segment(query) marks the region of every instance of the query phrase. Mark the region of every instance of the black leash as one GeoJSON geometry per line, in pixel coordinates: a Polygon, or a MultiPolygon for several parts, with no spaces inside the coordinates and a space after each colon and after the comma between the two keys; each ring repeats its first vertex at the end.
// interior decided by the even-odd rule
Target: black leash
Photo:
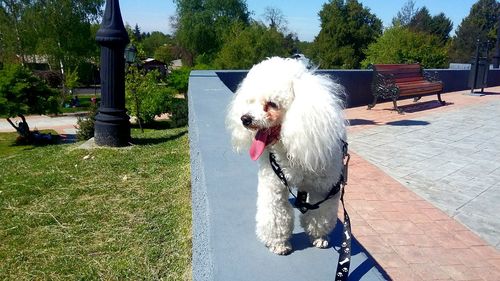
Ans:
{"type": "Polygon", "coordinates": [[[346,211],[343,197],[344,197],[345,186],[347,183],[348,167],[348,163],[350,159],[347,142],[343,141],[343,172],[338,182],[334,184],[324,199],[313,204],[307,203],[307,192],[302,191],[298,191],[296,196],[292,191],[281,168],[277,162],[274,153],[269,154],[270,163],[273,170],[280,180],[287,188],[289,192],[294,198],[294,207],[298,208],[301,213],[303,214],[310,210],[318,209],[320,204],[333,197],[339,192],[341,192],[340,200],[342,204],[344,213],[344,217],[341,247],[339,251],[339,256],[335,279],[337,281],[343,281],[348,280],[349,271],[351,259],[351,226],[349,217],[347,211],[346,211]]]}

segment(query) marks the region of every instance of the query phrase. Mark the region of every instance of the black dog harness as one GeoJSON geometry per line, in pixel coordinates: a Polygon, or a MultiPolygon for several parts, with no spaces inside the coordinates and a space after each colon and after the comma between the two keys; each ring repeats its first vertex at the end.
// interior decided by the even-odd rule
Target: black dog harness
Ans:
{"type": "Polygon", "coordinates": [[[319,209],[320,204],[335,196],[337,193],[341,192],[340,200],[342,204],[344,213],[343,233],[343,237],[340,250],[339,251],[339,258],[336,273],[335,280],[342,281],[348,280],[351,257],[351,229],[350,220],[345,207],[343,196],[344,196],[345,186],[347,184],[348,168],[348,163],[350,159],[347,142],[343,141],[343,171],[338,182],[334,184],[325,198],[313,204],[307,203],[307,192],[303,191],[298,191],[296,196],[292,191],[287,181],[283,171],[277,162],[274,153],[269,154],[270,163],[273,170],[280,180],[287,188],[289,192],[294,198],[294,207],[298,208],[300,212],[304,214],[309,210],[319,209]]]}

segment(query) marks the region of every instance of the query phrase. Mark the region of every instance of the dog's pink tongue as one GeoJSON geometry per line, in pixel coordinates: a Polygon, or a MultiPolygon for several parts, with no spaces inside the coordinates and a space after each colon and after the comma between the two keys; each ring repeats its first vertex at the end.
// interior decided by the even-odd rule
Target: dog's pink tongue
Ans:
{"type": "Polygon", "coordinates": [[[259,130],[256,135],[253,141],[249,151],[251,159],[255,161],[256,160],[261,156],[266,146],[267,140],[269,135],[266,130],[259,130]]]}

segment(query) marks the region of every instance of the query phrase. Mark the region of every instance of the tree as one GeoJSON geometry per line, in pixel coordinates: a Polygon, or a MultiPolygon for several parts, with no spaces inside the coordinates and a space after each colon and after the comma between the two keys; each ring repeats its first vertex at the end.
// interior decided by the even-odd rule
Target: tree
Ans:
{"type": "Polygon", "coordinates": [[[382,21],[356,0],[330,0],[330,2],[324,4],[322,9],[319,13],[321,24],[321,29],[314,41],[314,51],[313,60],[324,68],[358,68],[361,62],[365,57],[363,52],[370,43],[375,41],[382,33],[382,21]]]}
{"type": "Polygon", "coordinates": [[[449,34],[453,28],[453,25],[450,19],[443,13],[431,17],[429,10],[425,6],[419,9],[415,9],[415,2],[412,0],[408,0],[405,4],[393,19],[391,25],[396,26],[409,27],[411,31],[421,32],[425,32],[436,36],[440,38],[441,45],[444,46],[448,41],[450,37],[449,34]]]}
{"type": "Polygon", "coordinates": [[[418,9],[414,16],[411,19],[408,25],[409,29],[414,31],[431,33],[432,27],[432,17],[429,11],[425,6],[419,9],[418,9]]]}
{"type": "Polygon", "coordinates": [[[27,35],[27,32],[31,27],[27,25],[25,18],[26,14],[26,10],[30,7],[30,1],[26,0],[21,1],[17,0],[0,0],[0,51],[1,49],[0,57],[1,61],[9,63],[17,62],[18,56],[22,64],[24,64],[26,60],[26,55],[30,45],[30,39],[27,35]]]}
{"type": "Polygon", "coordinates": [[[362,63],[363,67],[367,67],[371,64],[392,64],[419,63],[425,68],[439,68],[444,67],[447,61],[447,56],[446,51],[439,43],[439,39],[437,36],[422,32],[414,32],[405,27],[399,26],[395,26],[386,30],[382,36],[375,42],[369,45],[366,54],[366,58],[362,63]]]}
{"type": "Polygon", "coordinates": [[[248,27],[240,23],[235,23],[230,29],[229,33],[224,40],[225,42],[214,63],[217,68],[224,69],[247,69],[256,63],[270,56],[285,56],[290,55],[284,46],[284,38],[283,34],[273,28],[267,28],[264,24],[257,22],[253,22],[248,27]]]}
{"type": "Polygon", "coordinates": [[[142,39],[141,31],[138,25],[139,24],[136,24],[133,31],[133,35],[136,41],[140,42],[142,39]]]}
{"type": "Polygon", "coordinates": [[[471,8],[468,16],[463,19],[456,31],[456,35],[453,39],[450,49],[449,55],[452,62],[470,62],[474,54],[476,46],[476,40],[480,40],[482,42],[489,40],[494,43],[497,27],[498,17],[500,13],[500,4],[495,0],[478,0],[471,8]]]}
{"type": "Polygon", "coordinates": [[[176,59],[174,57],[173,50],[173,46],[169,44],[167,44],[157,47],[154,53],[154,58],[166,64],[169,64],[172,60],[176,59]]]}
{"type": "Polygon", "coordinates": [[[20,136],[28,140],[31,138],[31,132],[25,118],[26,114],[36,114],[57,113],[59,108],[57,99],[56,97],[57,93],[49,88],[43,81],[35,76],[28,70],[24,67],[20,65],[6,65],[0,72],[0,116],[4,117],[16,130],[20,136]],[[19,116],[23,120],[16,126],[10,118],[19,116]]]}
{"type": "Polygon", "coordinates": [[[434,16],[431,16],[428,9],[424,6],[423,8],[419,9],[415,15],[412,18],[408,26],[412,31],[430,33],[428,34],[436,35],[440,40],[442,46],[447,42],[449,38],[449,34],[452,29],[453,25],[450,19],[446,17],[444,13],[439,14],[434,16]]]}
{"type": "Polygon", "coordinates": [[[172,42],[172,40],[170,36],[158,31],[153,31],[150,35],[142,40],[142,44],[144,49],[144,51],[147,57],[153,57],[155,53],[158,48],[164,45],[172,42]]]}
{"type": "Polygon", "coordinates": [[[436,35],[444,45],[450,38],[450,33],[453,28],[453,25],[451,21],[444,13],[441,13],[437,15],[432,17],[431,28],[430,33],[436,35]]]}
{"type": "Polygon", "coordinates": [[[287,26],[288,22],[282,12],[279,8],[269,6],[265,8],[263,16],[266,23],[267,23],[270,28],[274,28],[283,32],[287,31],[287,26]]]}
{"type": "MultiPolygon", "coordinates": [[[[101,14],[103,0],[83,0],[79,1],[65,0],[23,0],[21,1],[12,1],[25,3],[20,21],[24,27],[21,37],[24,45],[22,50],[16,51],[16,55],[23,57],[42,58],[48,62],[50,68],[59,71],[64,78],[67,68],[75,69],[80,66],[98,60],[99,52],[98,46],[95,43],[95,31],[92,24],[97,22],[101,14]]],[[[63,84],[63,95],[66,94],[65,84],[63,84]]],[[[80,67],[80,69],[88,69],[88,67],[80,67]]]]}
{"type": "Polygon", "coordinates": [[[392,20],[392,25],[395,26],[399,26],[397,25],[404,26],[408,26],[410,22],[416,13],[417,11],[415,7],[415,1],[412,0],[408,0],[397,14],[392,20]]]}
{"type": "Polygon", "coordinates": [[[174,0],[177,7],[176,16],[171,18],[172,22],[172,26],[175,30],[175,37],[177,41],[186,51],[188,55],[186,63],[191,66],[198,55],[203,55],[211,58],[219,51],[222,46],[222,39],[230,26],[235,22],[241,22],[247,25],[250,18],[247,6],[244,0],[174,0]]]}
{"type": "Polygon", "coordinates": [[[29,67],[31,63],[48,63],[49,69],[60,72],[63,77],[66,73],[66,69],[78,69],[78,75],[82,78],[82,82],[92,82],[92,64],[96,64],[99,59],[99,48],[95,41],[95,35],[99,26],[97,22],[100,18],[103,0],[83,0],[79,1],[65,0],[0,0],[0,62],[9,63],[20,63],[29,67]]]}

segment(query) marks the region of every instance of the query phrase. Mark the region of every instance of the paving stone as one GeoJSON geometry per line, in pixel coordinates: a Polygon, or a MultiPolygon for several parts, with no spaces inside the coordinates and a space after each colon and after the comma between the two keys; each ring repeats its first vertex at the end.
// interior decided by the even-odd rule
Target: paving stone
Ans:
{"type": "Polygon", "coordinates": [[[481,215],[476,212],[472,213],[468,213],[461,211],[454,217],[459,220],[465,224],[469,227],[483,239],[499,250],[498,243],[500,243],[500,227],[499,222],[490,216],[481,215]]]}
{"type": "Polygon", "coordinates": [[[385,267],[385,269],[390,276],[391,276],[393,280],[417,281],[420,281],[425,280],[418,276],[409,266],[407,267],[385,267]]]}
{"type": "Polygon", "coordinates": [[[428,263],[428,257],[427,257],[422,253],[420,248],[416,246],[392,246],[396,252],[406,263],[411,264],[424,264],[428,263]]]}
{"type": "Polygon", "coordinates": [[[500,167],[498,145],[492,145],[500,142],[500,134],[496,128],[500,122],[500,114],[498,108],[500,101],[492,99],[491,101],[468,106],[459,111],[451,111],[412,118],[406,117],[398,124],[410,124],[414,122],[427,122],[426,126],[392,126],[378,126],[363,133],[363,141],[372,144],[378,140],[392,140],[391,144],[384,148],[380,146],[375,150],[369,146],[360,147],[359,153],[374,164],[379,166],[382,170],[410,188],[418,194],[438,206],[449,215],[454,216],[476,232],[488,231],[480,236],[486,238],[494,246],[500,243],[498,239],[492,238],[500,235],[493,229],[500,229],[500,218],[486,218],[500,213],[499,192],[487,192],[491,186],[499,183],[500,167]],[[392,150],[393,159],[387,159],[387,155],[391,155],[392,150]],[[475,220],[476,216],[483,217],[479,221],[475,220]],[[405,142],[411,140],[411,145],[407,146],[405,142]],[[490,223],[490,227],[483,226],[484,223],[490,223]],[[479,214],[469,217],[465,214],[479,214]]]}
{"type": "Polygon", "coordinates": [[[428,265],[424,264],[413,264],[412,266],[411,264],[411,269],[420,277],[424,280],[451,280],[451,277],[444,271],[438,267],[429,267],[428,265]]]}
{"type": "MultiPolygon", "coordinates": [[[[363,132],[363,146],[356,146],[356,137],[352,138],[354,151],[400,183],[419,195],[407,197],[398,192],[395,186],[388,192],[373,185],[366,189],[377,193],[377,201],[364,201],[377,203],[375,216],[360,214],[361,218],[370,218],[376,224],[374,232],[379,231],[384,245],[390,244],[396,253],[385,253],[386,247],[377,247],[374,256],[394,280],[499,280],[500,272],[498,268],[500,261],[498,249],[500,244],[498,206],[500,192],[495,188],[500,181],[500,146],[494,144],[500,143],[500,133],[497,128],[500,121],[500,100],[495,96],[486,100],[471,100],[477,104],[465,104],[457,111],[448,106],[447,111],[430,114],[417,114],[398,119],[392,114],[385,121],[382,114],[377,114],[376,125],[362,131],[359,127],[351,135],[363,132]],[[387,126],[394,124],[412,124],[412,122],[428,122],[417,130],[410,126],[387,126]],[[378,146],[372,142],[383,139],[384,145],[378,146]],[[410,200],[420,196],[427,201],[410,200]],[[424,265],[424,255],[431,262],[424,265]],[[386,211],[379,210],[384,206],[390,206],[386,211]],[[404,262],[398,261],[393,257],[400,257],[404,262]],[[405,262],[409,268],[403,269],[405,262]],[[391,223],[382,222],[383,218],[391,223]],[[393,157],[387,160],[387,154],[393,157]],[[377,139],[371,139],[375,134],[377,139]]],[[[454,105],[458,105],[468,97],[461,96],[454,105]]],[[[388,184],[387,180],[377,181],[381,185],[388,184]]],[[[368,180],[368,177],[356,177],[360,180],[368,180]]],[[[370,172],[370,177],[377,177],[376,173],[370,172]]],[[[370,169],[365,165],[363,169],[370,169]]]]}
{"type": "Polygon", "coordinates": [[[439,269],[443,271],[448,275],[454,280],[461,281],[466,281],[481,280],[481,279],[478,275],[476,270],[469,268],[465,267],[462,265],[446,265],[444,266],[440,266],[439,269]]]}

